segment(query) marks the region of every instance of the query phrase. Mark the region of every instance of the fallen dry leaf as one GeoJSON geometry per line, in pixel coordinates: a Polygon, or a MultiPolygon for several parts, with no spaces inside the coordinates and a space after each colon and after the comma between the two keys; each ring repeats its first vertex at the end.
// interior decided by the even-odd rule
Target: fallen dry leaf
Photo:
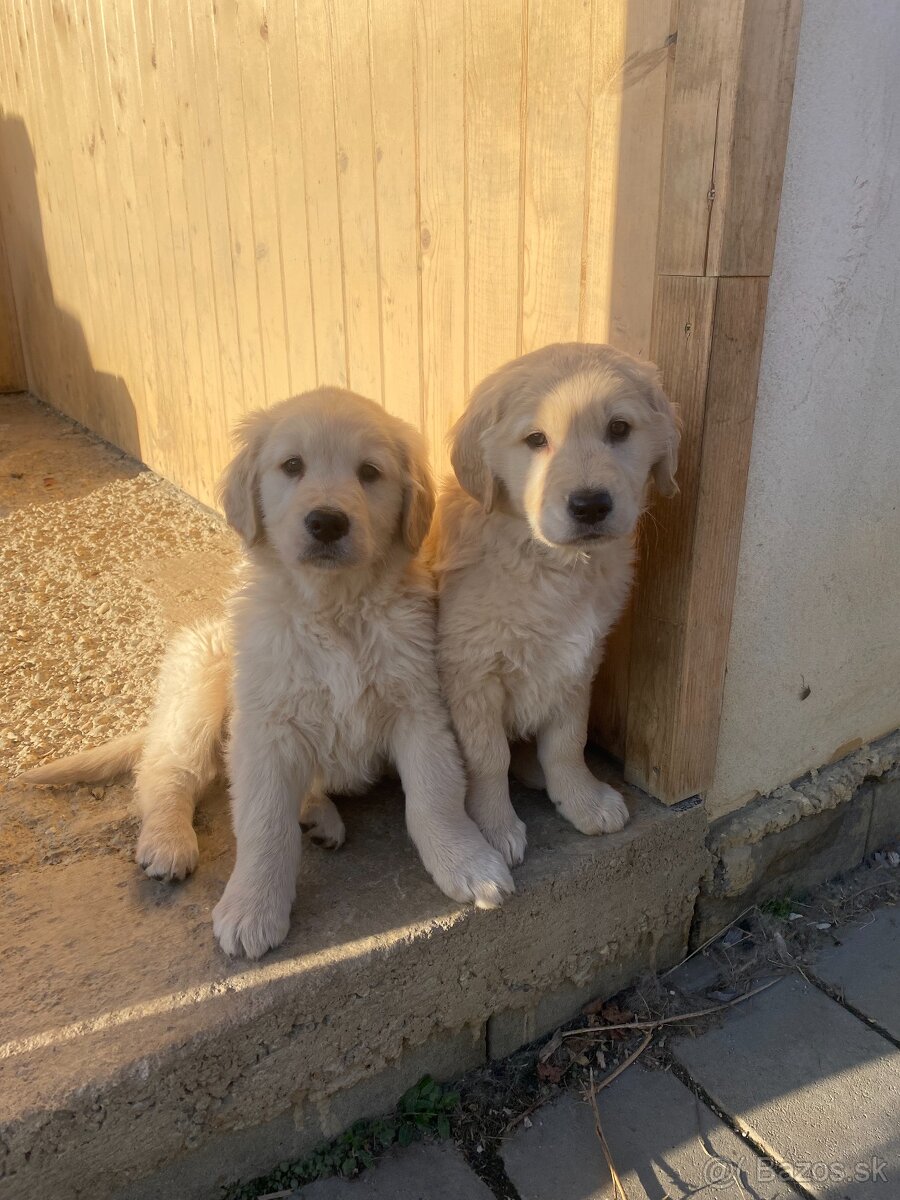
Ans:
{"type": "Polygon", "coordinates": [[[537,1075],[542,1080],[554,1084],[558,1084],[564,1073],[564,1068],[548,1062],[539,1062],[537,1066],[537,1075]]]}

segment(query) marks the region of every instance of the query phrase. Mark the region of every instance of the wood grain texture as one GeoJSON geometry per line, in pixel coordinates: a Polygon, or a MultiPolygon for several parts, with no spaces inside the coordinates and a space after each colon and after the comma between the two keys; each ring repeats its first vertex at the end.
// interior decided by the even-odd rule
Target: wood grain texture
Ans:
{"type": "Polygon", "coordinates": [[[772,270],[799,38],[802,0],[745,0],[740,53],[730,115],[730,136],[717,139],[715,181],[716,197],[711,216],[707,272],[720,275],[769,276],[772,270]]]}
{"type": "Polygon", "coordinates": [[[2,223],[0,223],[0,391],[6,392],[22,390],[27,386],[27,382],[19,332],[18,320],[9,272],[2,223]]]}
{"type": "Polygon", "coordinates": [[[675,58],[672,5],[654,0],[622,6],[617,0],[595,0],[592,12],[591,45],[591,107],[588,150],[589,188],[582,251],[582,286],[579,337],[585,340],[608,341],[623,350],[644,358],[649,356],[653,286],[660,201],[662,139],[668,69],[675,58]]]}
{"type": "Polygon", "coordinates": [[[578,339],[581,291],[581,240],[575,232],[583,228],[589,193],[587,169],[591,105],[591,8],[581,0],[528,0],[527,15],[526,101],[524,120],[522,267],[521,353],[552,342],[578,339]]]}
{"type": "Polygon", "coordinates": [[[767,275],[771,272],[791,103],[802,0],[679,0],[677,52],[667,110],[657,270],[663,274],[767,275]]]}
{"type": "MultiPolygon", "coordinates": [[[[772,267],[801,8],[797,0],[679,0],[675,52],[669,75],[663,136],[662,196],[656,262],[657,278],[651,350],[684,421],[677,499],[656,504],[643,524],[635,596],[622,627],[614,632],[595,690],[592,718],[595,735],[624,760],[626,777],[670,804],[705,790],[714,774],[765,311],[768,272],[772,267]]],[[[632,244],[617,231],[613,244],[632,244]]]]}
{"type": "Polygon", "coordinates": [[[351,385],[426,431],[439,472],[447,465],[445,436],[477,379],[522,349],[579,333],[646,353],[650,323],[671,0],[358,0],[193,0],[11,0],[0,8],[0,195],[26,381],[43,398],[127,449],[207,503],[230,450],[230,429],[245,411],[319,384],[351,385]]]}
{"type": "Polygon", "coordinates": [[[659,279],[654,326],[654,351],[670,395],[680,406],[684,422],[684,453],[679,468],[679,497],[654,507],[656,537],[645,540],[632,629],[625,761],[627,778],[670,804],[702,791],[712,780],[756,398],[768,281],[763,278],[664,277],[659,279]]]}
{"type": "Polygon", "coordinates": [[[524,13],[521,4],[486,4],[481,0],[466,0],[465,176],[466,180],[466,392],[470,391],[481,378],[517,354],[518,322],[521,299],[519,284],[520,174],[522,166],[523,140],[520,118],[525,102],[525,73],[523,69],[524,13]]]}

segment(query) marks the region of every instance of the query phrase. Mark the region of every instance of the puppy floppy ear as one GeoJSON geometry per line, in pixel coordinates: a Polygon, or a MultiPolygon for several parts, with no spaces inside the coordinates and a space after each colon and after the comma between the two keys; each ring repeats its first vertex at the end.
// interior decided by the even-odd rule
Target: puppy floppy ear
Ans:
{"type": "Polygon", "coordinates": [[[400,532],[405,546],[413,555],[418,552],[430,528],[435,506],[435,490],[428,459],[428,451],[424,437],[411,426],[405,426],[400,439],[401,459],[405,476],[400,521],[400,532]]]}
{"type": "Polygon", "coordinates": [[[647,403],[656,416],[659,431],[660,452],[650,471],[658,492],[665,497],[674,496],[679,490],[675,479],[678,463],[678,454],[681,435],[681,421],[677,410],[662,390],[660,372],[654,364],[642,364],[642,385],[647,403]]]}
{"type": "Polygon", "coordinates": [[[507,385],[503,368],[478,384],[465,410],[450,432],[452,468],[460,484],[467,493],[480,503],[486,512],[490,512],[497,502],[500,484],[489,465],[486,455],[489,433],[500,417],[502,394],[507,385]]]}
{"type": "Polygon", "coordinates": [[[247,546],[252,546],[262,540],[264,532],[258,488],[257,460],[266,421],[266,414],[262,412],[250,413],[235,429],[235,438],[239,447],[238,452],[225,469],[218,483],[217,494],[228,524],[237,532],[247,546]]]}

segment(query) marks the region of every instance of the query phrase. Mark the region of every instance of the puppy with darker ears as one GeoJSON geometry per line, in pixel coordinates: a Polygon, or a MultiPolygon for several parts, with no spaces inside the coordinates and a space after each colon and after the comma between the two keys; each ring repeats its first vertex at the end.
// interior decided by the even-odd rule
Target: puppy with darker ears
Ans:
{"type": "Polygon", "coordinates": [[[512,361],[481,382],[452,433],[452,462],[456,477],[440,497],[426,554],[437,574],[439,594],[438,658],[442,683],[468,771],[467,809],[486,837],[511,866],[523,860],[527,831],[511,805],[509,791],[510,741],[534,739],[537,757],[526,747],[517,772],[524,782],[546,789],[558,810],[584,834],[620,831],[629,817],[622,796],[592,775],[584,760],[591,686],[607,634],[624,607],[632,583],[635,528],[647,502],[650,481],[664,497],[674,494],[679,432],[675,411],[662,391],[656,368],[603,345],[574,343],[549,346],[512,361]]]}

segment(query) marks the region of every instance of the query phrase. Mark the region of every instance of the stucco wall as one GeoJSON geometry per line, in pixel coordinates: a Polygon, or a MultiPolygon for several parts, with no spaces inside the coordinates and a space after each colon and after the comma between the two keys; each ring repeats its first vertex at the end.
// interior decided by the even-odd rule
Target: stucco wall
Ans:
{"type": "Polygon", "coordinates": [[[900,725],[900,129],[900,7],[890,0],[805,0],[775,265],[771,285],[716,776],[707,800],[716,816],[837,756],[858,739],[868,740],[900,725]]]}

